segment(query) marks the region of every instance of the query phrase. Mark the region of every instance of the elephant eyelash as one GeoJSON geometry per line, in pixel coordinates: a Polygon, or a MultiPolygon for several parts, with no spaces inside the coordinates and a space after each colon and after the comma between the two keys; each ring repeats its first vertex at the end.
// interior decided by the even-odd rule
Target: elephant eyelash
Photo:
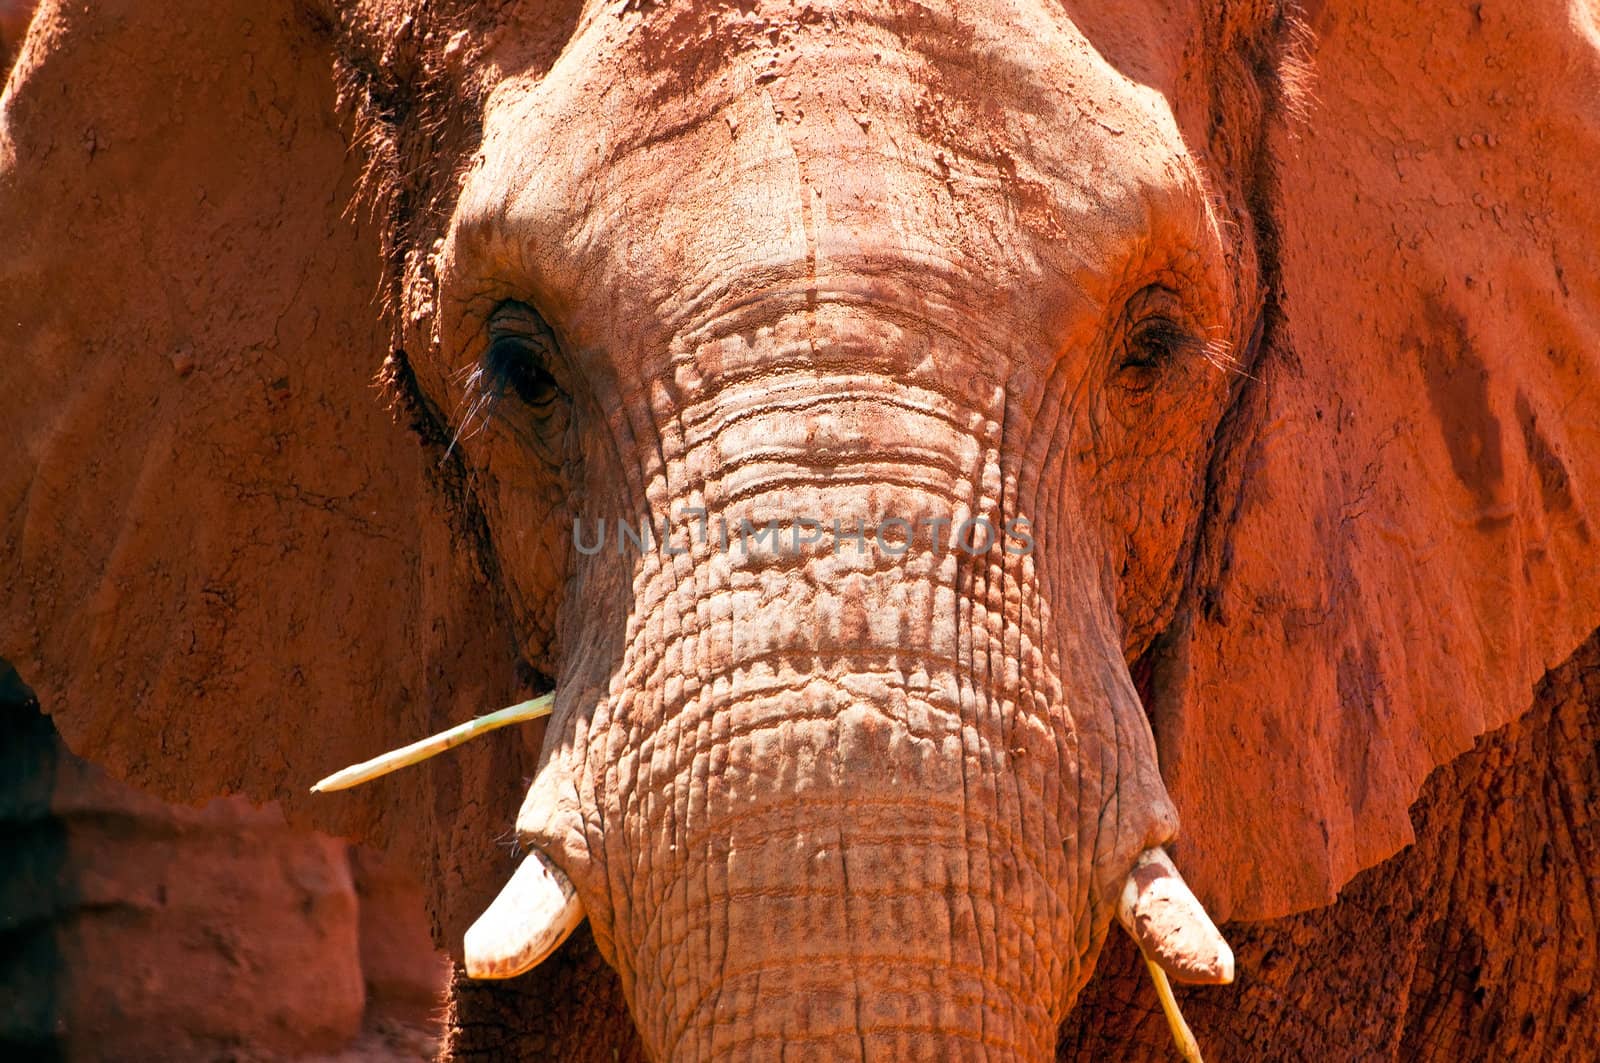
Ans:
{"type": "Polygon", "coordinates": [[[1162,317],[1153,317],[1141,322],[1133,328],[1122,363],[1122,368],[1157,369],[1165,367],[1181,355],[1203,348],[1203,342],[1191,332],[1172,320],[1162,317]]]}
{"type": "Polygon", "coordinates": [[[1160,372],[1184,359],[1199,356],[1224,373],[1244,373],[1244,367],[1234,355],[1232,345],[1214,329],[1204,330],[1196,328],[1183,311],[1179,295],[1165,285],[1152,285],[1141,290],[1128,300],[1124,309],[1125,320],[1129,321],[1117,366],[1118,371],[1126,373],[1125,383],[1134,390],[1147,390],[1160,372]]]}
{"type": "Polygon", "coordinates": [[[490,316],[490,341],[481,360],[463,371],[464,407],[450,447],[476,436],[500,411],[502,404],[512,397],[538,420],[549,416],[566,395],[547,367],[556,354],[556,340],[542,318],[530,307],[520,303],[504,303],[490,316]]]}
{"type": "Polygon", "coordinates": [[[447,456],[460,443],[471,440],[481,433],[493,417],[497,406],[503,396],[503,390],[492,384],[486,377],[484,365],[476,365],[461,371],[456,378],[462,382],[464,394],[458,405],[457,427],[447,450],[447,456]]]}

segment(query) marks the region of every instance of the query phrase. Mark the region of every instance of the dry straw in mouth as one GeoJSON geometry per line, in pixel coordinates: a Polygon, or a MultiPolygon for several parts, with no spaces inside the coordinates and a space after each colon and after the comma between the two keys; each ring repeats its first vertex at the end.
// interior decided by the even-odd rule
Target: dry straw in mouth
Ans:
{"type": "Polygon", "coordinates": [[[311,792],[328,792],[347,789],[432,757],[496,729],[548,716],[552,710],[554,694],[550,693],[483,716],[406,746],[346,768],[322,779],[311,787],[311,792]]]}

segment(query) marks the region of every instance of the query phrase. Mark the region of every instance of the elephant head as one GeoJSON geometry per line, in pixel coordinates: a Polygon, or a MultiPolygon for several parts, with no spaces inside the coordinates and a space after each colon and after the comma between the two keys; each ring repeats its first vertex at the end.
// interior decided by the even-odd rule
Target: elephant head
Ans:
{"type": "Polygon", "coordinates": [[[1406,807],[1428,770],[1527,705],[1532,681],[1597,625],[1591,535],[1597,258],[1594,209],[1569,177],[1596,143],[1594,26],[1526,3],[1490,13],[1525,55],[1559,60],[1569,77],[1497,85],[1467,58],[1492,47],[1459,25],[1460,54],[1404,61],[1370,47],[1404,11],[1240,5],[609,3],[227,3],[201,23],[151,4],[43,5],[6,90],[0,138],[0,228],[15,234],[0,292],[14,446],[0,465],[7,539],[0,643],[78,750],[166,793],[283,796],[345,760],[541,689],[555,692],[543,742],[503,743],[327,810],[331,825],[388,839],[427,867],[452,937],[497,886],[494,835],[525,788],[515,833],[530,852],[467,941],[470,971],[523,971],[586,916],[651,1054],[668,1059],[763,1053],[782,1041],[832,1056],[950,1052],[1044,1058],[1119,911],[1149,955],[1180,976],[1226,978],[1232,960],[1162,847],[1170,845],[1213,916],[1260,918],[1315,904],[1410,840],[1406,807]],[[1523,118],[1480,146],[1468,126],[1514,89],[1523,118]]]}

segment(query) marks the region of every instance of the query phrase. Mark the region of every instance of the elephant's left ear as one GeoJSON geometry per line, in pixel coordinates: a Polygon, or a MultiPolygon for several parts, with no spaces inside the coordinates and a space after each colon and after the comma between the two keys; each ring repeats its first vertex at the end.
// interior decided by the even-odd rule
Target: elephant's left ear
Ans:
{"type": "Polygon", "coordinates": [[[1165,772],[1183,818],[1180,864],[1218,918],[1265,918],[1330,901],[1345,881],[1412,841],[1408,809],[1428,773],[1531,706],[1534,683],[1600,626],[1600,203],[1594,187],[1600,148],[1600,32],[1590,5],[1530,1],[1476,4],[1427,14],[1400,0],[1314,5],[1296,118],[1283,117],[1266,141],[1272,174],[1258,200],[1270,301],[1265,345],[1241,405],[1238,442],[1219,463],[1197,587],[1158,664],[1152,713],[1165,772]]]}
{"type": "MultiPolygon", "coordinates": [[[[333,44],[307,4],[228,0],[199,12],[178,4],[107,0],[90,5],[44,3],[0,106],[0,433],[0,653],[21,672],[74,750],[171,799],[243,791],[258,799],[300,795],[318,776],[505,702],[513,668],[510,644],[467,566],[451,557],[449,531],[428,486],[431,458],[390,414],[374,380],[389,348],[377,301],[383,259],[377,234],[350,207],[360,163],[348,150],[335,105],[333,44]]],[[[338,829],[370,828],[379,816],[425,828],[426,799],[379,785],[353,798],[319,799],[338,829]]],[[[472,803],[441,795],[440,807],[472,803]]]]}

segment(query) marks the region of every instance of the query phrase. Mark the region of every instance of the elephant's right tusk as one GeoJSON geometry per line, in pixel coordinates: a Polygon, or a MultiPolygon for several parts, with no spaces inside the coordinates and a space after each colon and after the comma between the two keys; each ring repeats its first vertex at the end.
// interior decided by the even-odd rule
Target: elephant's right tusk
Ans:
{"type": "Polygon", "coordinates": [[[540,851],[533,849],[518,868],[502,891],[464,935],[464,952],[467,975],[476,979],[504,979],[523,974],[547,958],[585,918],[571,880],[540,851]]]}
{"type": "Polygon", "coordinates": [[[547,694],[483,716],[406,746],[344,769],[320,780],[310,788],[312,792],[326,792],[347,789],[436,755],[495,729],[549,715],[552,710],[554,694],[547,694]]]}

